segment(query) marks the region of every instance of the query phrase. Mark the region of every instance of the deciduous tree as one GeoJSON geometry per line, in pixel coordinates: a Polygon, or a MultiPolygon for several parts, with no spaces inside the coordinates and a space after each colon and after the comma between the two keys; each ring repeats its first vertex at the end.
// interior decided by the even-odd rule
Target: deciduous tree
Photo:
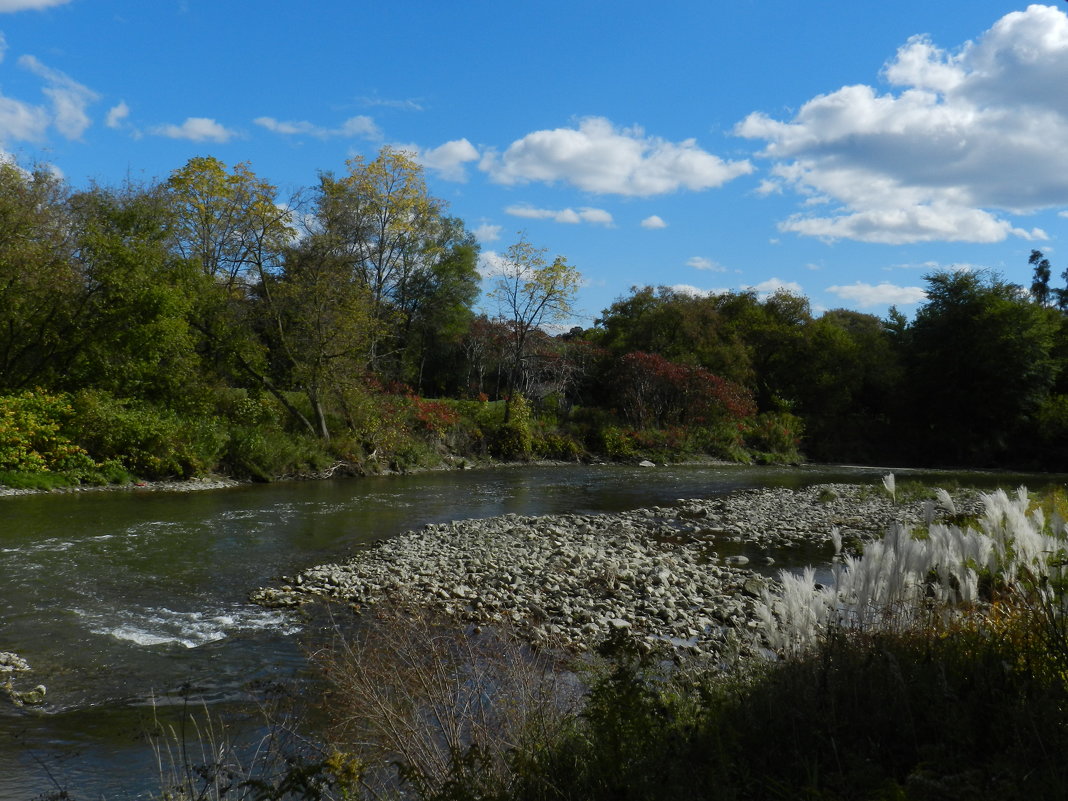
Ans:
{"type": "Polygon", "coordinates": [[[511,365],[506,403],[505,422],[509,419],[511,397],[515,390],[523,367],[524,349],[532,331],[545,324],[566,321],[573,313],[573,303],[579,288],[581,277],[577,269],[567,263],[565,257],[557,256],[550,264],[545,257],[547,249],[534,247],[521,232],[519,240],[508,248],[489,298],[496,302],[501,317],[510,324],[511,332],[511,365]]]}

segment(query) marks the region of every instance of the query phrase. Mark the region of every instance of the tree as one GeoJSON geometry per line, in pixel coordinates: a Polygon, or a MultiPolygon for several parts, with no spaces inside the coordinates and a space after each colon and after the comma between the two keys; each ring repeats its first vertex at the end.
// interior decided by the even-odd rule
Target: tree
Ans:
{"type": "Polygon", "coordinates": [[[929,459],[942,462],[993,462],[1013,453],[1014,439],[1047,398],[1058,368],[1052,353],[1061,314],[1033,303],[1021,287],[1007,283],[991,272],[935,272],[926,276],[928,301],[919,309],[908,332],[904,358],[910,386],[913,439],[929,459]]]}
{"type": "Polygon", "coordinates": [[[441,393],[448,384],[455,384],[456,372],[453,358],[458,354],[460,342],[473,321],[472,307],[481,290],[481,277],[477,270],[478,246],[472,234],[466,231],[461,220],[442,216],[439,221],[435,246],[422,256],[426,263],[407,271],[405,281],[397,300],[399,349],[394,377],[416,387],[421,395],[425,382],[441,393]]]}
{"type": "Polygon", "coordinates": [[[329,173],[321,173],[313,218],[313,231],[333,257],[349,266],[351,273],[368,289],[375,335],[370,344],[369,359],[376,370],[395,359],[405,343],[403,337],[415,306],[423,300],[420,288],[432,283],[434,270],[458,247],[469,242],[462,226],[443,217],[443,203],[428,194],[422,168],[408,152],[385,147],[372,162],[359,157],[347,161],[348,173],[339,178],[329,173]]]}
{"type": "Polygon", "coordinates": [[[83,343],[63,382],[70,389],[93,386],[118,396],[158,402],[172,408],[196,403],[202,397],[195,390],[200,382],[200,368],[195,351],[195,338],[189,322],[199,288],[194,264],[173,254],[167,245],[173,217],[160,187],[127,185],[118,189],[93,188],[73,195],[70,201],[76,263],[80,273],[84,297],[78,335],[83,343]]]}
{"type": "Polygon", "coordinates": [[[697,296],[661,286],[656,289],[648,286],[642,288],[632,287],[630,296],[616,300],[595,323],[598,327],[593,339],[619,356],[636,351],[657,354],[679,364],[696,364],[737,382],[747,383],[753,379],[748,350],[737,331],[730,328],[727,317],[721,312],[722,296],[697,296]]]}
{"type": "Polygon", "coordinates": [[[521,232],[519,240],[508,248],[499,274],[489,295],[497,304],[500,316],[511,325],[511,363],[506,400],[505,423],[510,419],[511,400],[522,371],[525,347],[532,331],[545,324],[566,321],[573,313],[573,305],[581,280],[580,273],[561,256],[557,256],[551,264],[545,260],[547,249],[534,247],[521,232]]]}
{"type": "Polygon", "coordinates": [[[1043,255],[1041,251],[1033,249],[1028,262],[1034,267],[1031,294],[1037,304],[1044,306],[1049,305],[1050,295],[1049,281],[1051,276],[1051,264],[1043,255]]]}
{"type": "Polygon", "coordinates": [[[343,404],[347,388],[361,377],[366,369],[367,347],[373,336],[371,302],[367,288],[353,277],[347,265],[330,252],[318,249],[316,238],[308,238],[290,250],[281,275],[265,275],[262,290],[270,311],[272,327],[268,334],[276,361],[280,363],[290,381],[306,394],[314,420],[314,433],[326,442],[331,438],[324,407],[325,398],[331,394],[343,404]]]}
{"type": "Polygon", "coordinates": [[[0,160],[0,390],[14,390],[49,384],[57,375],[61,375],[80,349],[82,339],[76,335],[76,325],[82,310],[83,288],[73,257],[67,186],[49,171],[40,169],[29,172],[9,161],[0,160]]]}
{"type": "Polygon", "coordinates": [[[172,174],[166,185],[175,218],[171,242],[177,253],[196,264],[204,277],[191,320],[202,336],[207,358],[222,369],[232,369],[273,394],[296,421],[314,435],[322,434],[292,403],[270,377],[266,347],[259,333],[266,328],[278,330],[283,309],[269,294],[270,279],[281,271],[283,258],[296,235],[291,208],[277,203],[277,188],[256,176],[247,163],[240,163],[228,172],[225,164],[213,157],[196,157],[172,174]]]}

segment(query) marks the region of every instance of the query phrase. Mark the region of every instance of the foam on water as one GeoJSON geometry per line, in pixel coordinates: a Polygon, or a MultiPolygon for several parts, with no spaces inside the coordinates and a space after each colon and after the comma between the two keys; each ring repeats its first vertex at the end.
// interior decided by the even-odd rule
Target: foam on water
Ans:
{"type": "Polygon", "coordinates": [[[271,629],[288,635],[299,630],[291,615],[279,610],[268,610],[257,607],[235,605],[208,611],[182,611],[161,607],[134,607],[120,610],[97,612],[77,609],[72,611],[85,620],[90,631],[133,643],[143,647],[176,646],[194,648],[222,640],[236,633],[271,629]]]}

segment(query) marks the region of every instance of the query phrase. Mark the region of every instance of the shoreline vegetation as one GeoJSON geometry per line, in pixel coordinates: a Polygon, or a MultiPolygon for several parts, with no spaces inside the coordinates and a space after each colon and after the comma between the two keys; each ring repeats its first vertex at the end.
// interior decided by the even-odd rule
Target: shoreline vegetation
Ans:
{"type": "MultiPolygon", "coordinates": [[[[321,708],[332,722],[324,747],[297,760],[302,777],[315,777],[304,798],[375,798],[387,795],[442,801],[808,797],[816,799],[1013,799],[1062,797],[1068,786],[1068,770],[1060,756],[1068,745],[1068,525],[1068,496],[1060,489],[1043,494],[938,490],[897,483],[891,473],[877,486],[833,484],[794,490],[765,489],[619,514],[514,516],[431,525],[361,552],[345,563],[314,567],[253,595],[261,604],[291,606],[318,599],[333,605],[333,631],[311,651],[330,688],[321,708]],[[753,572],[749,567],[806,547],[821,553],[834,582],[821,584],[812,569],[753,572]],[[748,563],[728,551],[740,541],[758,548],[748,563]]],[[[290,765],[263,785],[275,787],[293,774],[290,765]]]]}
{"type": "Polygon", "coordinates": [[[245,163],[229,166],[212,157],[194,157],[161,180],[75,189],[51,172],[0,160],[0,286],[0,486],[35,489],[218,476],[257,481],[319,473],[343,465],[356,474],[416,469],[451,459],[670,461],[702,455],[742,462],[817,462],[1060,470],[1068,445],[1068,292],[1049,285],[1049,262],[1034,251],[1035,281],[1028,290],[987,271],[940,271],[925,276],[927,297],[911,321],[892,308],[885,319],[841,308],[814,314],[807,298],[782,290],[767,295],[749,290],[697,296],[667,287],[634,286],[585,328],[576,324],[580,269],[531,242],[523,232],[497,255],[489,276],[475,236],[427,188],[422,168],[411,153],[385,146],[374,158],[356,157],[290,199],[245,163]]]}
{"type": "Polygon", "coordinates": [[[825,484],[799,489],[749,490],[622,513],[501,517],[430,525],[360,551],[347,563],[315,566],[251,595],[263,605],[328,609],[331,625],[306,645],[328,688],[322,699],[303,699],[329,721],[323,740],[309,739],[285,713],[266,721],[271,733],[253,761],[230,743],[169,742],[177,730],[161,731],[161,798],[321,799],[398,797],[438,801],[561,801],[565,799],[761,799],[773,794],[820,799],[1012,799],[1061,797],[1068,788],[1068,768],[1059,757],[1068,746],[1068,495],[939,490],[889,476],[880,484],[825,484]],[[827,578],[796,566],[777,570],[799,552],[807,564],[826,564],[827,578]]]}
{"type": "MultiPolygon", "coordinates": [[[[585,328],[576,324],[580,269],[518,234],[487,270],[474,235],[432,194],[413,154],[386,146],[374,158],[356,157],[289,199],[245,163],[229,166],[212,157],[194,157],[161,180],[75,189],[50,171],[0,163],[0,477],[6,492],[102,486],[191,489],[222,482],[407,471],[451,465],[553,461],[667,462],[703,457],[758,464],[814,462],[1037,470],[1063,468],[1068,436],[1068,290],[1050,286],[1050,263],[1034,250],[1035,281],[1027,289],[986,271],[937,271],[926,275],[926,297],[911,320],[892,308],[884,319],[843,308],[814,313],[807,298],[782,290],[767,295],[751,290],[698,295],[667,287],[634,286],[585,328]]],[[[1038,760],[1036,787],[1068,795],[1068,780],[1040,754],[1065,752],[1061,613],[1041,615],[1063,597],[1060,576],[1028,593],[989,566],[951,579],[981,600],[975,615],[896,633],[838,627],[758,685],[723,686],[698,677],[699,693],[648,673],[647,654],[620,651],[605,679],[591,681],[584,713],[562,716],[564,729],[523,751],[520,739],[491,758],[466,746],[436,757],[435,771],[414,763],[404,781],[423,798],[499,798],[503,787],[477,778],[509,776],[508,797],[560,799],[569,785],[580,798],[665,797],[672,783],[705,777],[705,790],[679,785],[674,797],[701,797],[710,788],[747,798],[745,787],[813,789],[812,798],[952,798],[952,787],[1004,787],[1014,761],[1038,760]],[[868,738],[863,728],[827,732],[819,727],[861,697],[912,713],[868,738]],[[793,669],[824,690],[835,683],[831,663],[848,672],[874,662],[887,686],[852,686],[852,701],[777,683],[793,669]],[[781,761],[800,772],[789,776],[755,752],[781,740],[793,750],[781,761]],[[938,734],[918,722],[929,707],[955,726],[938,734]],[[1005,745],[1003,756],[951,750],[954,743],[1005,745]],[[1005,743],[981,724],[999,714],[1015,739],[1005,743]],[[796,697],[813,701],[806,721],[784,714],[796,697]],[[873,741],[900,761],[874,771],[884,753],[859,747],[873,741]],[[767,705],[791,731],[764,729],[767,705]],[[895,729],[908,732],[908,746],[882,742],[895,729]],[[934,654],[935,673],[917,668],[921,653],[934,654]],[[933,785],[920,774],[935,763],[933,785]],[[948,696],[968,714],[944,707],[948,696]]],[[[634,553],[650,586],[666,572],[697,570],[686,560],[657,567],[660,551],[634,553]]],[[[720,582],[679,600],[690,604],[732,582],[738,566],[696,561],[720,582]]],[[[809,597],[784,579],[803,621],[827,612],[828,596],[809,597]]],[[[342,758],[305,775],[308,798],[320,778],[364,774],[342,758]]],[[[627,632],[612,608],[582,624],[627,632]]],[[[623,597],[631,585],[620,576],[590,577],[623,597]]],[[[608,561],[615,546],[568,541],[608,561]]],[[[559,628],[548,601],[526,611],[559,628]]],[[[534,540],[555,536],[531,523],[534,540]]]]}

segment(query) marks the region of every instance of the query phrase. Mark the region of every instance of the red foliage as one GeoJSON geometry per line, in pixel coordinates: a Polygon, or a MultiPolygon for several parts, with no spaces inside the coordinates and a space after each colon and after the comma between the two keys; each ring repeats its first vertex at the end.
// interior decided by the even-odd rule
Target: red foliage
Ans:
{"type": "Polygon", "coordinates": [[[751,393],[743,387],[699,367],[680,365],[655,354],[633,352],[624,356],[615,370],[612,383],[622,411],[630,421],[641,427],[652,424],[661,427],[675,424],[688,425],[705,425],[725,420],[743,420],[756,414],[756,406],[751,393]]]}

